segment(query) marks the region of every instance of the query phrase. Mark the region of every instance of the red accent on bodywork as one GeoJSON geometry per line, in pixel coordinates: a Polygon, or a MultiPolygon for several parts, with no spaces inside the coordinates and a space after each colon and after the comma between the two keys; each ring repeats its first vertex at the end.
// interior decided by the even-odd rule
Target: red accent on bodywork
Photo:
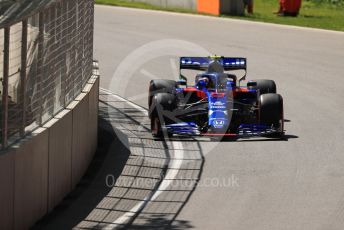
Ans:
{"type": "Polygon", "coordinates": [[[233,96],[236,96],[238,92],[239,93],[246,93],[250,91],[246,88],[235,88],[235,90],[233,90],[233,96]]]}
{"type": "Polygon", "coordinates": [[[198,97],[203,99],[207,97],[205,92],[201,91],[197,91],[197,95],[198,97]]]}
{"type": "Polygon", "coordinates": [[[193,92],[200,91],[194,87],[188,87],[184,89],[184,92],[193,92]]]}
{"type": "Polygon", "coordinates": [[[211,93],[211,97],[216,98],[221,98],[225,97],[225,93],[211,93]]]}
{"type": "Polygon", "coordinates": [[[236,91],[239,92],[247,92],[250,91],[246,88],[237,88],[236,91]]]}
{"type": "Polygon", "coordinates": [[[184,89],[184,92],[196,92],[197,97],[198,97],[203,99],[207,97],[205,92],[202,91],[197,89],[198,88],[192,87],[188,87],[184,89]]]}

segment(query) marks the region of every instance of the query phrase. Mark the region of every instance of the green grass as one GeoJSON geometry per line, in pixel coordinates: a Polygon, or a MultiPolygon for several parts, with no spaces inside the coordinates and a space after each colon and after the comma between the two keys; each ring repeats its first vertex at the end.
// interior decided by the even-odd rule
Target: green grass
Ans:
{"type": "Polygon", "coordinates": [[[278,0],[255,0],[254,11],[254,15],[244,17],[245,19],[257,21],[268,22],[274,23],[310,27],[319,28],[333,30],[344,31],[344,6],[337,6],[326,3],[318,3],[311,1],[303,1],[299,16],[297,17],[279,17],[272,13],[278,10],[278,0]]]}
{"type": "MultiPolygon", "coordinates": [[[[303,1],[299,16],[297,17],[279,17],[272,13],[278,10],[278,0],[254,0],[254,14],[245,16],[235,16],[221,15],[221,17],[232,18],[255,21],[267,22],[281,24],[300,26],[318,28],[333,30],[344,31],[344,5],[335,5],[327,3],[323,1],[314,0],[312,1],[303,1]]],[[[145,3],[131,2],[123,0],[96,0],[96,4],[105,4],[109,5],[130,7],[157,10],[163,10],[186,13],[196,13],[190,10],[178,9],[168,9],[150,5],[145,3]]]]}

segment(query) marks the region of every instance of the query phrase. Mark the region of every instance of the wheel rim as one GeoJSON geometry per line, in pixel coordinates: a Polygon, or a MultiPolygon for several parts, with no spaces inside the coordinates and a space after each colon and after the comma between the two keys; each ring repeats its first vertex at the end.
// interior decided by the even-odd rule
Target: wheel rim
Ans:
{"type": "Polygon", "coordinates": [[[157,135],[159,131],[159,125],[160,123],[158,117],[154,117],[153,119],[152,126],[152,131],[153,135],[157,135]]]}

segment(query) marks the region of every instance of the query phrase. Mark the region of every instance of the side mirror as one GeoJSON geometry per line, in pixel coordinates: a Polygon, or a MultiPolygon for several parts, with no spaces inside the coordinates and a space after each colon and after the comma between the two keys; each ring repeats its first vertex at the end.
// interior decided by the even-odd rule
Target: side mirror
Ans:
{"type": "Polygon", "coordinates": [[[180,80],[176,82],[178,87],[183,86],[187,87],[185,86],[187,86],[187,82],[184,80],[180,80]]]}
{"type": "Polygon", "coordinates": [[[256,87],[257,86],[257,82],[255,81],[249,81],[247,84],[248,87],[256,87]]]}
{"type": "Polygon", "coordinates": [[[238,85],[240,86],[241,81],[247,80],[246,79],[247,72],[245,69],[245,73],[244,76],[239,79],[238,85]]]}

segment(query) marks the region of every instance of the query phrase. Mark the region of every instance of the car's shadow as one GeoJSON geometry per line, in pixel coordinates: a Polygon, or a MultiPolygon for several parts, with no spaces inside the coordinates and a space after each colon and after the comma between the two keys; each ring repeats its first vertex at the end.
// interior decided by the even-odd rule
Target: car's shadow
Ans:
{"type": "MultiPolygon", "coordinates": [[[[266,136],[244,137],[230,137],[226,136],[214,137],[201,137],[186,135],[185,136],[181,135],[175,135],[171,137],[166,137],[165,140],[173,141],[188,142],[195,142],[193,141],[202,142],[259,142],[280,141],[287,141],[290,139],[295,139],[299,138],[299,136],[292,134],[287,133],[280,137],[266,136]]],[[[291,122],[291,120],[285,118],[284,122],[287,123],[291,122]]],[[[155,140],[159,141],[163,140],[160,138],[155,138],[155,140]]]]}
{"type": "MultiPolygon", "coordinates": [[[[177,136],[169,137],[168,140],[170,141],[189,142],[196,142],[194,141],[201,142],[263,142],[278,141],[282,142],[287,141],[290,139],[294,139],[299,138],[298,136],[289,134],[287,134],[282,137],[277,138],[269,137],[261,137],[241,138],[233,138],[229,137],[215,138],[202,138],[186,136],[177,136]]],[[[161,141],[161,139],[156,138],[155,140],[157,141],[161,141]]]]}
{"type": "Polygon", "coordinates": [[[299,138],[298,136],[294,135],[287,134],[282,137],[277,138],[265,137],[258,137],[247,139],[228,140],[221,140],[223,141],[227,141],[244,142],[258,142],[275,141],[288,141],[290,139],[294,139],[299,138]]]}

